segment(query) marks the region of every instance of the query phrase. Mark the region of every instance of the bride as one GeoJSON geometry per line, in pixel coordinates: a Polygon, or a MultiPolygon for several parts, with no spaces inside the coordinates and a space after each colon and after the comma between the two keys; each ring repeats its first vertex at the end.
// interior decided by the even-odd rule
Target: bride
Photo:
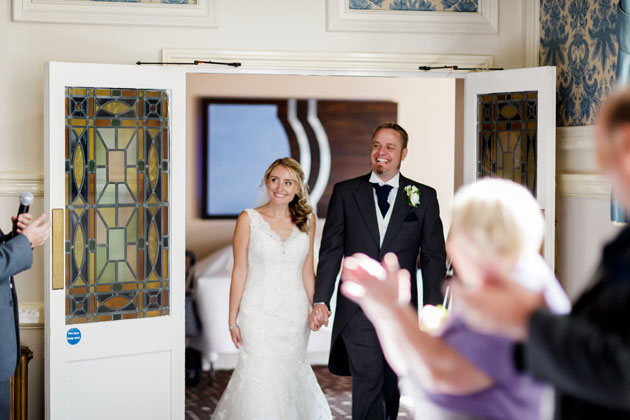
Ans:
{"type": "Polygon", "coordinates": [[[229,328],[233,342],[240,351],[238,363],[212,418],[214,420],[250,420],[254,419],[277,420],[332,420],[330,408],[311,368],[306,359],[306,349],[310,331],[308,325],[315,280],[313,265],[313,247],[315,227],[315,217],[310,206],[302,169],[294,159],[284,158],[273,162],[267,170],[263,179],[268,195],[267,203],[257,208],[243,211],[238,217],[233,240],[234,263],[230,293],[229,328]]]}

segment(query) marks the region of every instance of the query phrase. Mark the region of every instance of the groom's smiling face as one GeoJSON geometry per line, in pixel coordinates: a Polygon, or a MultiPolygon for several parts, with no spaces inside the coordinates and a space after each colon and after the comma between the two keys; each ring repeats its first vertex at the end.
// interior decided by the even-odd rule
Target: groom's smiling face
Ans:
{"type": "Polygon", "coordinates": [[[401,163],[405,158],[407,154],[407,149],[403,147],[403,142],[399,133],[392,129],[384,128],[377,131],[373,137],[371,147],[370,162],[372,169],[383,181],[387,181],[396,175],[400,169],[401,163]]]}

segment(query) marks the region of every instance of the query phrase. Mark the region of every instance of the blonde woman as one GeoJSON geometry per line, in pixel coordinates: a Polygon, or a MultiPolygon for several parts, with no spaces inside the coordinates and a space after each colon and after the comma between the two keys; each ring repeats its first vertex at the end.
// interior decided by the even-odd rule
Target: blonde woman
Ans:
{"type": "MultiPolygon", "coordinates": [[[[417,315],[401,290],[408,290],[409,272],[400,269],[395,255],[387,254],[383,266],[361,254],[345,260],[342,292],[359,303],[375,325],[389,363],[416,397],[416,417],[424,420],[439,419],[511,419],[542,420],[541,404],[543,388],[529,377],[516,370],[513,362],[516,343],[511,339],[475,332],[469,326],[470,319],[458,312],[458,294],[454,298],[454,308],[442,330],[430,334],[419,329],[417,315]]],[[[511,181],[487,179],[466,186],[455,195],[453,215],[447,246],[455,268],[457,281],[469,288],[478,287],[483,278],[483,270],[490,260],[500,272],[510,272],[523,287],[542,293],[550,312],[567,313],[570,309],[570,302],[549,268],[539,254],[544,228],[544,220],[537,202],[527,189],[511,181]]]]}
{"type": "Polygon", "coordinates": [[[234,344],[240,351],[238,364],[212,418],[218,420],[280,419],[285,420],[327,420],[332,418],[329,406],[312,370],[306,359],[306,351],[309,335],[309,318],[314,289],[313,245],[316,219],[308,202],[308,195],[303,172],[299,164],[289,157],[273,161],[263,178],[269,200],[260,207],[243,211],[238,217],[233,240],[234,263],[230,293],[229,318],[229,329],[234,344]]]}

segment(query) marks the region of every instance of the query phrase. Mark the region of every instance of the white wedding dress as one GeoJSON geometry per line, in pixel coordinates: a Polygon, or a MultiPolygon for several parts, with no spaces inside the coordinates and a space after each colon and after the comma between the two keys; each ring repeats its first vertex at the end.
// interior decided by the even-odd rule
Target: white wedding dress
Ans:
{"type": "Polygon", "coordinates": [[[237,365],[226,389],[219,402],[212,419],[217,420],[327,420],[332,419],[331,411],[311,367],[306,360],[306,350],[310,332],[308,325],[310,306],[302,279],[302,270],[309,248],[309,235],[294,227],[290,236],[283,242],[279,236],[256,210],[248,209],[250,224],[250,237],[248,251],[248,274],[239,311],[238,321],[243,340],[237,365]]]}

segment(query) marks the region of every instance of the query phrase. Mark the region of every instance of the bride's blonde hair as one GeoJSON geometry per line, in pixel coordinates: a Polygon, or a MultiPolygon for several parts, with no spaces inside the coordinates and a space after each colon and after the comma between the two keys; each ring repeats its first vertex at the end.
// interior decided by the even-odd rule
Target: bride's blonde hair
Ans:
{"type": "Polygon", "coordinates": [[[309,218],[313,210],[308,201],[308,186],[305,181],[304,173],[299,163],[291,158],[286,157],[275,160],[266,171],[263,180],[265,186],[269,179],[271,172],[278,166],[282,166],[287,169],[293,179],[296,181],[298,188],[295,196],[289,204],[289,209],[292,221],[296,225],[301,232],[309,233],[309,218]]]}

